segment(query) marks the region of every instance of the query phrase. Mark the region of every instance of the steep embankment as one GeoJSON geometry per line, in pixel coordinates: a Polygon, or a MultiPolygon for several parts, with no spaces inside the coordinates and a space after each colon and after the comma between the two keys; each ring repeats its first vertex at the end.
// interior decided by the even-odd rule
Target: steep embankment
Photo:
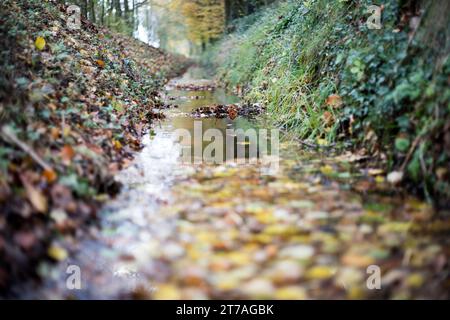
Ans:
{"type": "Polygon", "coordinates": [[[45,255],[58,261],[68,254],[50,240],[56,235],[69,235],[82,233],[81,225],[95,220],[97,208],[106,195],[117,193],[118,187],[112,176],[125,165],[140,146],[140,138],[146,128],[159,114],[153,110],[160,105],[157,90],[169,78],[181,72],[188,64],[184,58],[170,55],[132,39],[101,29],[83,19],[80,30],[71,30],[67,25],[66,7],[53,1],[27,0],[4,0],[0,5],[0,31],[2,42],[0,54],[0,122],[1,126],[0,143],[0,293],[8,288],[12,282],[23,279],[34,273],[35,263],[45,255]]]}
{"type": "Polygon", "coordinates": [[[277,125],[295,132],[301,139],[324,145],[339,141],[350,141],[361,153],[384,162],[387,169],[385,175],[394,185],[401,181],[443,206],[448,206],[450,197],[450,58],[450,4],[447,0],[432,1],[396,0],[384,1],[381,9],[381,29],[370,29],[367,23],[372,13],[368,11],[373,1],[338,1],[317,0],[313,1],[284,1],[255,15],[245,18],[238,22],[236,32],[225,38],[213,52],[223,80],[228,86],[239,89],[248,100],[265,102],[277,125]]]}

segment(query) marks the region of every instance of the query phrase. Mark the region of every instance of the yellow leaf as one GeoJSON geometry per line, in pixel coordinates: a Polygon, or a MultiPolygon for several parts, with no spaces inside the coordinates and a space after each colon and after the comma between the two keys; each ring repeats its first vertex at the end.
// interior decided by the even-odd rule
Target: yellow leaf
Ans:
{"type": "Polygon", "coordinates": [[[376,183],[380,184],[385,182],[385,180],[383,176],[376,176],[376,177],[375,179],[376,183]]]}
{"type": "Polygon", "coordinates": [[[35,40],[35,44],[36,50],[37,48],[40,52],[41,51],[45,48],[46,44],[46,42],[44,38],[42,37],[37,37],[37,39],[35,40]]]}
{"type": "Polygon", "coordinates": [[[257,221],[263,224],[268,224],[276,222],[276,219],[271,212],[259,212],[255,214],[255,217],[257,221]]]}
{"type": "Polygon", "coordinates": [[[60,261],[64,260],[68,257],[68,253],[67,252],[64,248],[54,245],[52,245],[48,250],[47,252],[49,256],[55,260],[60,261]]]}
{"type": "Polygon", "coordinates": [[[177,300],[181,299],[181,294],[177,288],[176,286],[169,284],[165,284],[157,286],[157,289],[152,297],[156,300],[177,300]]]}
{"type": "Polygon", "coordinates": [[[332,271],[334,270],[329,267],[325,266],[316,266],[312,268],[307,271],[306,276],[309,279],[315,279],[320,280],[327,279],[333,276],[334,272],[332,271]]]}
{"type": "Polygon", "coordinates": [[[365,296],[364,290],[362,288],[353,286],[355,287],[348,288],[348,295],[347,293],[348,299],[355,300],[360,300],[364,298],[365,296]]]}
{"type": "Polygon", "coordinates": [[[320,170],[322,173],[322,174],[326,175],[330,175],[334,172],[333,168],[329,165],[325,165],[320,168],[320,170]]]}
{"type": "Polygon", "coordinates": [[[407,284],[411,287],[418,288],[422,286],[424,282],[424,277],[419,273],[412,273],[406,280],[407,284]]]}
{"type": "Polygon", "coordinates": [[[281,300],[303,300],[307,298],[307,296],[305,290],[299,287],[295,286],[287,286],[289,287],[285,287],[278,289],[275,293],[275,298],[281,300]]]}
{"type": "Polygon", "coordinates": [[[328,143],[327,140],[323,139],[319,139],[321,138],[317,139],[317,144],[321,146],[325,146],[329,144],[328,143]]]}
{"type": "Polygon", "coordinates": [[[121,150],[123,146],[122,145],[120,141],[113,139],[113,144],[115,149],[117,150],[121,150]]]}
{"type": "Polygon", "coordinates": [[[104,68],[105,64],[106,63],[102,60],[96,60],[97,65],[102,68],[104,68]]]}
{"type": "Polygon", "coordinates": [[[265,228],[264,233],[275,236],[289,236],[298,233],[298,229],[295,226],[289,225],[274,224],[269,226],[265,228]]]}
{"type": "Polygon", "coordinates": [[[65,125],[63,129],[63,135],[64,137],[68,137],[70,135],[71,131],[71,127],[67,125],[65,125]]]}

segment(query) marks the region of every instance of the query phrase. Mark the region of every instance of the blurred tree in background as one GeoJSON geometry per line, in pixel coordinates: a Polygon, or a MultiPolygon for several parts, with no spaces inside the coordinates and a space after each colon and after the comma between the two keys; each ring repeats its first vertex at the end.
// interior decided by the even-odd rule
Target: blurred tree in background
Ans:
{"type": "MultiPolygon", "coordinates": [[[[138,10],[146,6],[163,8],[174,16],[182,19],[187,31],[186,36],[194,46],[200,48],[202,51],[210,44],[221,37],[225,31],[229,31],[233,30],[232,21],[238,18],[251,14],[261,7],[275,2],[275,0],[58,0],[61,3],[78,5],[81,9],[82,16],[97,24],[107,26],[116,31],[130,35],[137,29],[139,16],[138,10]]],[[[160,22],[164,26],[164,21],[160,22]]]]}

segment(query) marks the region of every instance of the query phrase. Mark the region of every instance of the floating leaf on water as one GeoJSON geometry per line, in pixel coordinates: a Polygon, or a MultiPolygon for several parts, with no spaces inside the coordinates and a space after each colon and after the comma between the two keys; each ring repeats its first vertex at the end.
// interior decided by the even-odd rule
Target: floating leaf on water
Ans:
{"type": "Polygon", "coordinates": [[[330,215],[328,212],[322,211],[311,211],[313,212],[308,212],[305,216],[306,219],[309,220],[319,220],[328,219],[330,215]]]}
{"type": "Polygon", "coordinates": [[[313,256],[315,251],[313,247],[308,245],[294,245],[296,246],[292,246],[282,249],[280,252],[280,257],[288,258],[292,259],[305,260],[309,259],[313,256]]]}
{"type": "Polygon", "coordinates": [[[313,208],[315,203],[309,200],[294,200],[289,203],[289,204],[291,207],[301,209],[305,208],[306,209],[313,208]]]}
{"type": "Polygon", "coordinates": [[[275,299],[282,300],[304,300],[308,297],[307,296],[305,289],[302,288],[297,286],[290,286],[286,287],[283,287],[275,291],[275,299]]]}
{"type": "Polygon", "coordinates": [[[181,299],[181,294],[179,290],[176,286],[169,284],[162,284],[164,285],[160,285],[156,286],[156,290],[154,294],[153,295],[153,299],[158,300],[177,300],[181,299]]]}
{"type": "Polygon", "coordinates": [[[273,285],[269,280],[265,279],[254,279],[242,285],[241,290],[242,292],[251,298],[262,299],[266,299],[272,297],[274,289],[273,285]]]}
{"type": "Polygon", "coordinates": [[[365,268],[374,263],[376,261],[372,257],[364,255],[360,255],[352,253],[351,253],[344,255],[342,258],[342,263],[346,265],[351,266],[365,268]]]}
{"type": "Polygon", "coordinates": [[[326,266],[314,266],[306,272],[306,276],[308,279],[317,280],[322,280],[327,279],[332,277],[334,273],[334,269],[330,267],[326,266]]]}
{"type": "Polygon", "coordinates": [[[392,232],[397,233],[403,233],[408,231],[412,225],[411,222],[389,222],[384,224],[379,227],[379,232],[380,234],[392,232]]]}
{"type": "Polygon", "coordinates": [[[419,273],[414,273],[410,275],[409,275],[406,280],[407,285],[414,288],[418,288],[422,286],[425,280],[423,276],[419,273]]]}
{"type": "Polygon", "coordinates": [[[358,286],[353,286],[348,289],[347,294],[348,299],[353,300],[360,300],[364,298],[365,296],[365,290],[362,288],[358,286]]]}
{"type": "Polygon", "coordinates": [[[385,217],[382,215],[376,212],[369,210],[366,214],[362,215],[359,219],[360,222],[372,224],[373,223],[381,223],[385,221],[385,217]]]}

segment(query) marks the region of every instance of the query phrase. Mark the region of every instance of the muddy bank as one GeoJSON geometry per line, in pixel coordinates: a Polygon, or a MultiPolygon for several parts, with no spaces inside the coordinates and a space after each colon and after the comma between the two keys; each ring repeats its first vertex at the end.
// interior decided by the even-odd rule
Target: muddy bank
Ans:
{"type": "Polygon", "coordinates": [[[96,224],[97,211],[103,201],[118,192],[120,185],[112,178],[132,159],[134,152],[142,147],[141,140],[149,125],[161,116],[156,108],[162,104],[157,92],[167,80],[183,71],[189,63],[186,59],[166,53],[124,36],[112,33],[83,19],[80,30],[67,28],[66,6],[42,1],[8,1],[1,2],[0,30],[4,44],[8,49],[1,52],[0,111],[0,294],[7,294],[11,285],[32,277],[38,278],[36,267],[41,260],[63,261],[68,253],[52,240],[83,234],[87,224],[96,224]]]}

